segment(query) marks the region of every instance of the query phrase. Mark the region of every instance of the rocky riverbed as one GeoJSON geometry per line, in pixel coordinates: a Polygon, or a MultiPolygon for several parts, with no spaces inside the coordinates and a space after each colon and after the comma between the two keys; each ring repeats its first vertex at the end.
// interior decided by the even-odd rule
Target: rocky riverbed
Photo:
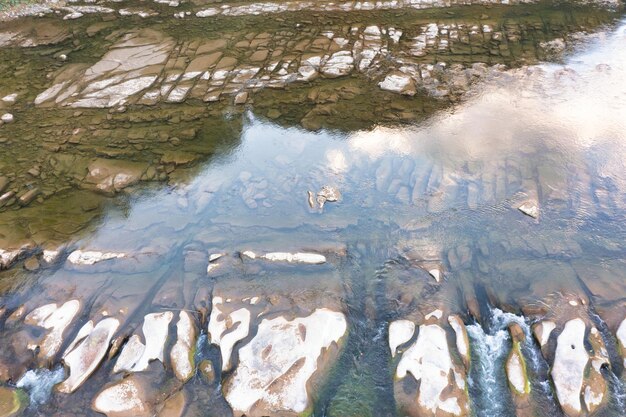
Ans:
{"type": "Polygon", "coordinates": [[[173,1],[57,1],[0,11],[0,219],[0,416],[249,416],[421,416],[622,416],[626,414],[626,218],[625,133],[626,89],[626,30],[621,3],[520,1],[256,2],[173,1]]]}

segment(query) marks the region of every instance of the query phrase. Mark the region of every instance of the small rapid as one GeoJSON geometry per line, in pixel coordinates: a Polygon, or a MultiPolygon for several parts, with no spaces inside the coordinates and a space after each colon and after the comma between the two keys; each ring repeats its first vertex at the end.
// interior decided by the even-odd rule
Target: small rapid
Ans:
{"type": "Polygon", "coordinates": [[[16,386],[23,389],[28,392],[30,399],[30,407],[36,408],[41,405],[45,404],[49,400],[54,386],[65,379],[65,371],[63,366],[58,366],[52,370],[45,368],[41,368],[27,371],[18,381],[16,386]]]}
{"type": "Polygon", "coordinates": [[[543,358],[538,347],[534,342],[530,325],[524,317],[503,311],[497,308],[488,308],[488,319],[485,325],[475,323],[467,326],[468,334],[471,340],[472,352],[472,367],[469,378],[470,391],[477,417],[498,417],[506,415],[514,415],[513,408],[504,365],[511,347],[511,339],[508,328],[513,323],[518,324],[525,334],[525,341],[521,346],[523,354],[527,362],[529,375],[533,392],[539,393],[542,408],[549,409],[552,415],[558,416],[562,414],[553,396],[548,376],[549,367],[543,358]]]}

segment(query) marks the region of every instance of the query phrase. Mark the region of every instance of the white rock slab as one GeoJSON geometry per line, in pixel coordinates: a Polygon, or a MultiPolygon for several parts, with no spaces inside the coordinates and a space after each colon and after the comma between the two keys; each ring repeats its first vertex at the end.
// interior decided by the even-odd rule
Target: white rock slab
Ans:
{"type": "Polygon", "coordinates": [[[145,371],[148,367],[151,361],[155,360],[164,361],[164,355],[165,343],[167,339],[169,331],[169,325],[173,317],[173,313],[169,311],[164,312],[147,314],[144,318],[144,322],[142,327],[142,331],[146,342],[141,356],[132,368],[131,372],[138,372],[145,371]]]}
{"type": "Polygon", "coordinates": [[[583,320],[579,319],[574,319],[567,322],[562,332],[557,339],[557,346],[555,354],[554,364],[551,373],[559,402],[566,413],[570,415],[577,415],[581,413],[581,403],[580,398],[586,366],[589,360],[589,356],[584,345],[584,339],[586,326],[583,320]]]}
{"type": "Polygon", "coordinates": [[[208,327],[208,331],[211,343],[220,347],[222,362],[222,371],[230,370],[231,364],[231,356],[234,345],[239,341],[248,336],[251,316],[250,311],[244,308],[239,309],[228,314],[223,308],[223,299],[218,296],[213,298],[213,307],[210,317],[208,327]]]}
{"type": "Polygon", "coordinates": [[[395,357],[397,347],[409,341],[413,335],[415,331],[415,324],[409,320],[397,320],[390,323],[389,328],[389,345],[391,352],[392,357],[395,357]]]}
{"type": "Polygon", "coordinates": [[[141,386],[132,378],[127,378],[105,389],[97,395],[93,402],[93,409],[110,417],[122,416],[145,417],[153,415],[148,404],[144,400],[145,395],[141,386]]]}
{"type": "Polygon", "coordinates": [[[323,350],[338,342],[347,330],[347,322],[343,313],[323,308],[315,310],[310,316],[289,321],[283,317],[261,321],[257,334],[251,342],[239,350],[239,365],[229,382],[224,396],[235,412],[249,414],[255,405],[262,404],[266,408],[279,412],[302,413],[310,406],[310,399],[306,384],[318,368],[318,361],[323,350]]]}
{"type": "Polygon", "coordinates": [[[301,252],[295,253],[275,252],[264,254],[263,258],[272,261],[280,261],[294,263],[321,264],[326,262],[326,257],[320,254],[312,253],[305,253],[301,252]]]}
{"type": "Polygon", "coordinates": [[[56,303],[42,306],[34,310],[25,317],[25,323],[44,328],[50,330],[39,345],[40,349],[39,356],[45,359],[51,359],[57,354],[63,342],[63,334],[65,330],[71,323],[80,309],[80,301],[71,299],[58,308],[56,303]]]}
{"type": "Polygon", "coordinates": [[[71,393],[78,389],[97,367],[105,355],[109,347],[110,342],[114,334],[117,330],[120,324],[119,320],[112,318],[107,318],[100,321],[93,329],[88,336],[83,338],[82,342],[76,343],[75,348],[64,355],[63,360],[65,364],[69,369],[70,375],[64,382],[59,385],[58,390],[64,393],[71,393]]]}
{"type": "Polygon", "coordinates": [[[145,346],[137,334],[132,335],[124,346],[117,360],[113,370],[114,373],[121,372],[132,372],[134,367],[141,358],[145,350],[145,346]]]}
{"type": "Polygon", "coordinates": [[[446,412],[456,416],[464,414],[458,399],[453,397],[442,399],[443,393],[448,387],[450,376],[453,371],[453,365],[448,346],[445,331],[438,325],[420,325],[418,337],[414,344],[403,354],[396,370],[396,375],[399,379],[406,377],[407,373],[411,373],[416,380],[421,382],[417,401],[420,406],[436,415],[446,412]]]}
{"type": "Polygon", "coordinates": [[[111,252],[89,251],[76,250],[68,256],[68,261],[73,264],[80,265],[92,265],[96,263],[108,260],[122,258],[126,257],[126,254],[122,253],[111,252]]]}
{"type": "Polygon", "coordinates": [[[170,353],[170,357],[174,372],[178,379],[184,382],[188,380],[193,374],[194,369],[193,358],[193,348],[195,343],[196,331],[191,315],[186,311],[181,311],[177,325],[177,340],[170,353]]]}

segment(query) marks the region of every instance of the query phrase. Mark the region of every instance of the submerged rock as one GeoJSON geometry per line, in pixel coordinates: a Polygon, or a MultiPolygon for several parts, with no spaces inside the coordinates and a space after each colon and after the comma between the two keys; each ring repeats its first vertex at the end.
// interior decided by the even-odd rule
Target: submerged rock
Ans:
{"type": "Polygon", "coordinates": [[[64,340],[63,336],[66,329],[71,323],[80,309],[80,301],[71,299],[58,308],[56,303],[45,305],[34,310],[27,315],[24,319],[25,323],[48,329],[49,331],[43,338],[39,344],[39,352],[38,357],[47,360],[52,359],[59,350],[64,340]]]}
{"type": "Polygon", "coordinates": [[[11,123],[14,121],[14,117],[13,114],[9,113],[6,113],[1,116],[0,117],[0,121],[3,123],[11,123]]]}
{"type": "MultiPolygon", "coordinates": [[[[65,393],[71,393],[80,387],[89,376],[93,373],[104,357],[114,334],[117,330],[120,324],[119,320],[112,318],[105,318],[99,322],[86,336],[83,335],[87,332],[79,332],[79,334],[66,352],[63,358],[64,363],[69,369],[70,375],[63,383],[58,386],[59,391],[65,393]]],[[[86,325],[88,329],[91,326],[86,325]]]]}
{"type": "Polygon", "coordinates": [[[257,333],[253,339],[239,350],[239,364],[234,373],[224,384],[225,397],[237,416],[245,415],[249,417],[294,415],[305,412],[312,404],[310,388],[314,387],[313,380],[320,369],[328,369],[329,362],[337,352],[330,347],[336,346],[347,331],[347,322],[343,313],[323,308],[315,310],[310,316],[288,320],[283,317],[263,320],[259,325],[257,333]]]}
{"type": "Polygon", "coordinates": [[[12,417],[20,415],[21,411],[28,405],[28,397],[20,390],[16,390],[8,387],[0,386],[0,417],[12,417]]]}

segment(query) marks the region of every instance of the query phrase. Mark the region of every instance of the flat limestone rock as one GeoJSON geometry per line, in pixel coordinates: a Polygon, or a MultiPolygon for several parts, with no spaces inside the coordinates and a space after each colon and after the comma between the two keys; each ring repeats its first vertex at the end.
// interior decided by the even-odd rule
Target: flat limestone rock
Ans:
{"type": "Polygon", "coordinates": [[[413,335],[415,331],[415,325],[412,321],[408,320],[397,320],[390,323],[389,328],[389,344],[391,352],[392,357],[395,357],[397,347],[409,341],[413,335]]]}
{"type": "Polygon", "coordinates": [[[420,325],[417,339],[409,349],[404,352],[396,370],[396,377],[401,380],[410,374],[420,383],[416,404],[412,403],[407,406],[411,407],[416,406],[418,410],[406,412],[410,415],[441,415],[464,416],[469,414],[465,389],[465,381],[460,371],[456,369],[451,357],[444,329],[436,324],[420,325]]]}
{"type": "Polygon", "coordinates": [[[151,361],[156,360],[164,362],[164,355],[165,345],[169,331],[169,324],[173,318],[173,314],[170,310],[165,312],[147,314],[144,319],[142,330],[145,340],[145,345],[140,341],[139,336],[133,335],[123,349],[114,368],[114,372],[124,371],[133,372],[141,372],[147,370],[151,361]]]}
{"type": "Polygon", "coordinates": [[[50,330],[42,340],[39,345],[39,357],[45,359],[52,359],[59,350],[63,342],[63,335],[66,329],[71,323],[80,309],[80,302],[77,300],[69,300],[60,307],[57,308],[57,304],[51,304],[40,307],[34,310],[25,317],[24,321],[28,324],[35,325],[50,330]]]}
{"type": "Polygon", "coordinates": [[[194,371],[193,354],[193,350],[195,343],[196,333],[196,329],[190,314],[186,311],[181,311],[177,325],[177,341],[170,353],[170,358],[172,363],[172,367],[177,378],[185,383],[192,376],[194,371]]]}
{"type": "Polygon", "coordinates": [[[69,369],[70,376],[62,383],[58,387],[59,391],[65,393],[71,393],[78,389],[87,378],[93,373],[104,357],[114,334],[117,330],[120,324],[119,320],[112,318],[105,318],[98,323],[86,337],[82,336],[82,341],[77,337],[72,345],[74,348],[66,352],[63,358],[64,363],[69,369]]]}
{"type": "Polygon", "coordinates": [[[580,399],[586,367],[589,360],[589,356],[584,345],[584,339],[586,326],[583,320],[579,319],[574,319],[567,322],[562,332],[558,337],[554,363],[551,373],[553,379],[559,402],[564,412],[569,416],[576,416],[580,415],[582,411],[582,407],[580,399]]]}
{"type": "Polygon", "coordinates": [[[347,322],[343,313],[323,308],[315,310],[309,317],[296,318],[290,321],[283,317],[263,320],[259,325],[256,336],[246,345],[239,350],[239,364],[234,373],[225,384],[225,397],[237,416],[245,415],[249,417],[295,415],[303,412],[311,406],[310,394],[307,389],[307,384],[325,358],[323,353],[334,344],[337,344],[347,331],[347,322]]]}
{"type": "Polygon", "coordinates": [[[149,403],[145,400],[146,394],[141,382],[132,375],[106,388],[97,395],[93,401],[92,408],[96,411],[104,414],[108,417],[149,417],[154,414],[152,408],[149,403]]]}
{"type": "Polygon", "coordinates": [[[230,360],[233,348],[236,343],[248,336],[249,331],[251,314],[249,310],[244,308],[239,309],[228,314],[223,308],[223,299],[220,297],[213,297],[213,308],[211,312],[208,327],[208,331],[211,343],[220,347],[222,359],[222,371],[230,370],[231,365],[230,360]]]}

